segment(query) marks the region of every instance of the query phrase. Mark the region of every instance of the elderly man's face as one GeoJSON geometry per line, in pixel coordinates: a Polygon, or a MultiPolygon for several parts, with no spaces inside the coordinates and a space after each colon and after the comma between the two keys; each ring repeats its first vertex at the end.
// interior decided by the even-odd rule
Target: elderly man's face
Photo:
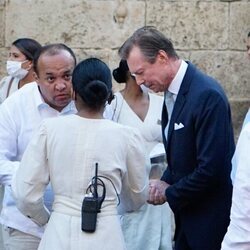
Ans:
{"type": "Polygon", "coordinates": [[[127,62],[131,73],[136,79],[137,84],[139,85],[143,84],[154,92],[158,92],[165,91],[168,87],[171,81],[170,69],[168,61],[169,61],[167,56],[165,52],[160,51],[156,58],[155,62],[153,63],[148,62],[142,53],[139,47],[134,46],[131,50],[127,59],[127,62]]]}
{"type": "Polygon", "coordinates": [[[68,105],[71,100],[72,92],[72,82],[71,84],[72,73],[75,65],[74,60],[72,56],[69,52],[65,50],[61,50],[58,55],[50,55],[44,54],[39,58],[37,66],[38,75],[36,75],[36,80],[38,85],[40,89],[41,94],[43,97],[45,102],[53,108],[59,111],[61,111],[64,107],[68,105]]]}

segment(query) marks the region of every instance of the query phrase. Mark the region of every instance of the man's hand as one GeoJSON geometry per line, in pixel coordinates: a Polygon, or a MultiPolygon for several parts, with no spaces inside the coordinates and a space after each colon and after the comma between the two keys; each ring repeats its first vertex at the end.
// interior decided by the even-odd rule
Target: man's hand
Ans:
{"type": "Polygon", "coordinates": [[[166,202],[167,200],[165,195],[165,191],[170,185],[167,183],[163,181],[154,179],[151,179],[149,182],[149,198],[147,202],[150,204],[156,205],[160,205],[166,202]]]}

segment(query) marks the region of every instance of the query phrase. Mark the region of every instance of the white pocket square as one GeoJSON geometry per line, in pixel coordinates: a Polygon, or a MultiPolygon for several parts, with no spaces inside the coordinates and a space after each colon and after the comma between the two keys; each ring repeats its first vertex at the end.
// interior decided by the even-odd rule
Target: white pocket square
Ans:
{"type": "Polygon", "coordinates": [[[178,130],[184,127],[185,126],[181,123],[177,124],[176,122],[174,125],[174,130],[178,130]]]}

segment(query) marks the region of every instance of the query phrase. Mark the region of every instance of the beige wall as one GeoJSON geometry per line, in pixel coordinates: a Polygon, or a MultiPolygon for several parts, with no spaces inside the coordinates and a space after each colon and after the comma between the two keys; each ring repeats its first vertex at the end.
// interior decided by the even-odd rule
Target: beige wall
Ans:
{"type": "Polygon", "coordinates": [[[89,56],[96,56],[102,59],[113,69],[118,63],[117,49],[123,42],[135,29],[144,25],[154,25],[167,36],[171,38],[180,56],[193,62],[200,68],[220,81],[226,91],[232,105],[234,123],[237,135],[242,123],[242,119],[250,105],[250,64],[245,51],[245,41],[247,34],[250,30],[250,1],[245,0],[241,1],[211,1],[179,0],[174,1],[160,0],[69,0],[0,0],[0,77],[5,76],[5,63],[8,49],[12,41],[21,37],[33,37],[43,44],[58,42],[64,42],[75,51],[79,60],[83,59],[89,56]],[[126,14],[123,25],[118,22],[117,13],[126,14]]]}

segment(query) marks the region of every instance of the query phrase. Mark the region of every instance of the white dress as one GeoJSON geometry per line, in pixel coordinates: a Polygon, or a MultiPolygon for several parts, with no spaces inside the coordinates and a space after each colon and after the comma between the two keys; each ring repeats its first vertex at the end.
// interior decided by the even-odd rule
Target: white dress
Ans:
{"type": "MultiPolygon", "coordinates": [[[[126,245],[129,250],[155,250],[159,249],[164,250],[172,250],[174,229],[174,216],[168,204],[167,203],[159,206],[155,206],[146,204],[137,211],[130,213],[126,213],[122,218],[122,229],[124,234],[126,245]]],[[[115,93],[115,98],[111,104],[113,112],[112,119],[118,123],[130,126],[139,129],[143,137],[145,146],[146,146],[145,154],[148,158],[151,151],[162,142],[161,121],[161,114],[163,102],[163,97],[149,93],[149,108],[144,121],[142,121],[126,102],[120,92],[115,93]]],[[[155,178],[159,179],[166,166],[166,164],[162,162],[158,164],[151,164],[148,160],[147,167],[149,174],[149,178],[155,178]]]]}
{"type": "Polygon", "coordinates": [[[81,231],[81,206],[87,188],[95,172],[95,163],[99,164],[98,174],[110,179],[114,185],[121,199],[124,200],[121,210],[130,211],[137,209],[145,203],[147,196],[148,179],[146,174],[143,141],[139,133],[128,127],[103,119],[85,119],[73,114],[64,117],[47,119],[41,126],[38,133],[34,136],[26,150],[19,169],[13,179],[12,185],[14,194],[17,199],[17,206],[25,215],[31,217],[37,224],[42,225],[48,223],[38,249],[55,250],[114,250],[126,249],[125,246],[118,214],[117,213],[117,205],[118,201],[115,189],[109,180],[101,178],[106,186],[106,196],[100,212],[97,216],[97,224],[95,233],[88,233],[81,231]],[[44,207],[42,198],[45,187],[50,181],[55,195],[53,206],[53,211],[50,216],[44,207]]]}
{"type": "Polygon", "coordinates": [[[5,76],[0,82],[0,104],[9,96],[18,89],[18,85],[20,80],[18,78],[14,78],[10,76],[5,76]]]}

